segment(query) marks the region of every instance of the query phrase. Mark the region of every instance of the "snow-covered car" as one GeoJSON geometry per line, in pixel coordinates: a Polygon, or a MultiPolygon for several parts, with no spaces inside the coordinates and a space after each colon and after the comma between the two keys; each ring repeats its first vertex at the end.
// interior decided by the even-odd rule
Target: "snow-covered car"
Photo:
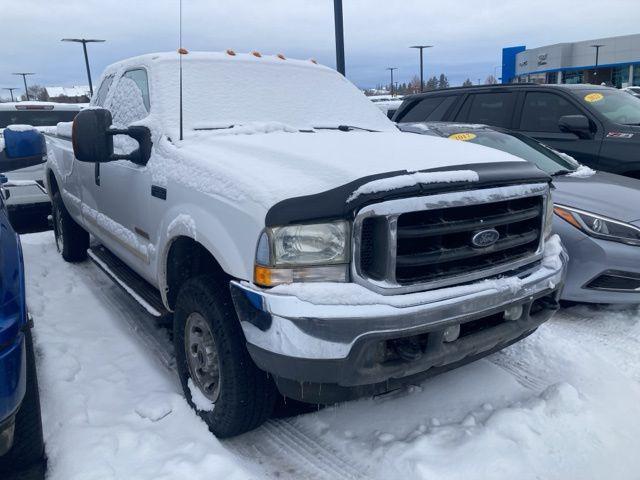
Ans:
{"type": "Polygon", "coordinates": [[[148,54],[108,66],[90,108],[80,112],[71,125],[59,124],[56,135],[48,135],[47,186],[52,198],[55,238],[63,257],[70,262],[86,259],[90,233],[96,238],[87,255],[154,316],[172,315],[177,367],[186,398],[217,436],[231,436],[256,427],[270,415],[277,393],[309,403],[329,403],[362,395],[379,393],[474,360],[522,339],[548,319],[557,307],[567,262],[559,238],[551,234],[550,176],[523,160],[505,153],[459,142],[403,134],[345,77],[314,62],[231,52],[183,54],[180,70],[178,53],[148,54]]]}
{"type": "Polygon", "coordinates": [[[376,96],[368,96],[367,98],[375,104],[389,119],[393,118],[397,110],[402,104],[404,96],[380,95],[376,96]]]}
{"type": "MultiPolygon", "coordinates": [[[[45,219],[51,213],[51,206],[49,198],[44,188],[44,165],[41,164],[11,172],[8,176],[12,186],[5,188],[9,195],[6,204],[12,221],[33,220],[45,219]]],[[[2,142],[3,130],[9,126],[16,128],[29,128],[33,127],[44,132],[55,128],[58,122],[70,122],[80,110],[79,104],[67,104],[51,102],[29,101],[20,102],[0,103],[0,145],[2,142]]]]}
{"type": "Polygon", "coordinates": [[[569,256],[568,272],[561,298],[569,301],[595,303],[640,303],[640,214],[636,206],[640,204],[640,180],[593,170],[576,162],[573,158],[549,148],[531,138],[516,132],[484,125],[426,122],[414,124],[398,124],[403,131],[432,135],[463,141],[501,150],[523,158],[533,163],[553,177],[555,212],[553,229],[561,238],[569,256]]]}
{"type": "Polygon", "coordinates": [[[19,236],[13,229],[9,220],[4,199],[5,188],[10,188],[5,173],[19,168],[43,163],[44,141],[40,133],[30,130],[21,132],[7,131],[6,146],[0,153],[0,478],[29,478],[25,472],[28,468],[34,475],[36,469],[42,474],[44,449],[36,368],[30,321],[27,313],[22,253],[19,236]]]}

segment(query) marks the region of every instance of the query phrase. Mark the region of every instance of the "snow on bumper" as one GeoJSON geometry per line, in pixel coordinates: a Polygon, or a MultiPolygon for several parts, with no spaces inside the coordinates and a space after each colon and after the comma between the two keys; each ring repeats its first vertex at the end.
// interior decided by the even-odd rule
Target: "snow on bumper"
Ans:
{"type": "Polygon", "coordinates": [[[248,343],[265,351],[288,357],[319,360],[342,359],[348,357],[355,343],[364,337],[382,334],[386,337],[399,337],[423,330],[441,329],[505,309],[515,304],[523,304],[557,291],[563,284],[566,268],[567,258],[558,236],[554,236],[546,242],[543,260],[533,268],[516,276],[483,281],[468,285],[410,294],[388,296],[377,294],[358,284],[292,284],[267,290],[242,282],[232,282],[232,295],[248,343]]]}

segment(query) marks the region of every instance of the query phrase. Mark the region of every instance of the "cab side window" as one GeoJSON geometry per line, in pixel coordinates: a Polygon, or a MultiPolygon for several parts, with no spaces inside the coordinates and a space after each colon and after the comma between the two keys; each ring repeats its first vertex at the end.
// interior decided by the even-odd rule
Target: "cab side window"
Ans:
{"type": "Polygon", "coordinates": [[[140,120],[146,117],[150,111],[150,103],[148,81],[146,70],[142,69],[134,69],[126,72],[118,81],[109,102],[108,107],[112,114],[114,126],[121,127],[127,127],[132,123],[140,120]]]}
{"type": "Polygon", "coordinates": [[[456,117],[455,121],[483,124],[507,128],[511,127],[511,121],[515,104],[515,94],[508,92],[496,92],[492,93],[483,93],[471,94],[466,100],[462,108],[456,117]]]}
{"type": "Polygon", "coordinates": [[[93,104],[97,106],[103,106],[107,96],[110,87],[113,81],[114,76],[115,75],[111,74],[105,77],[100,86],[95,96],[95,100],[93,104]]]}
{"type": "Polygon", "coordinates": [[[543,92],[528,92],[525,97],[520,124],[519,130],[533,132],[555,132],[560,133],[559,124],[559,118],[565,115],[583,115],[583,112],[580,110],[568,100],[561,96],[553,93],[543,92]]]}

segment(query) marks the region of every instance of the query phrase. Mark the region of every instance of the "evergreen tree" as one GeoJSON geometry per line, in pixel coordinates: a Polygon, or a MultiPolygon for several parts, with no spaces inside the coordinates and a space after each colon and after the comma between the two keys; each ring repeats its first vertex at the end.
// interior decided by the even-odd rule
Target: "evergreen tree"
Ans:
{"type": "Polygon", "coordinates": [[[441,73],[438,82],[438,87],[439,89],[448,88],[450,85],[448,79],[445,74],[441,73]]]}
{"type": "Polygon", "coordinates": [[[468,78],[463,82],[462,86],[464,87],[471,86],[473,85],[472,81],[468,78]]]}
{"type": "Polygon", "coordinates": [[[494,75],[489,75],[485,80],[484,84],[497,84],[498,82],[494,75]]]}
{"type": "Polygon", "coordinates": [[[438,79],[436,76],[432,76],[434,77],[429,78],[427,82],[426,81],[425,89],[428,90],[433,90],[438,88],[438,79]]]}

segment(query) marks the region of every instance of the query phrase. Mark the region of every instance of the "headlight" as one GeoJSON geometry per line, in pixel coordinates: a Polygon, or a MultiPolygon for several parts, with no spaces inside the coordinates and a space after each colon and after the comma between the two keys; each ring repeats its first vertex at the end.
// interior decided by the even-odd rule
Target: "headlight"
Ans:
{"type": "Polygon", "coordinates": [[[350,226],[345,220],[330,223],[284,226],[265,229],[260,237],[256,251],[256,263],[254,274],[254,282],[265,287],[284,283],[318,281],[348,281],[348,266],[350,259],[350,226]]]}
{"type": "Polygon", "coordinates": [[[632,225],[595,214],[564,206],[556,205],[554,209],[555,213],[575,227],[581,230],[590,236],[607,240],[615,241],[631,245],[640,246],[640,229],[632,225]]]}

